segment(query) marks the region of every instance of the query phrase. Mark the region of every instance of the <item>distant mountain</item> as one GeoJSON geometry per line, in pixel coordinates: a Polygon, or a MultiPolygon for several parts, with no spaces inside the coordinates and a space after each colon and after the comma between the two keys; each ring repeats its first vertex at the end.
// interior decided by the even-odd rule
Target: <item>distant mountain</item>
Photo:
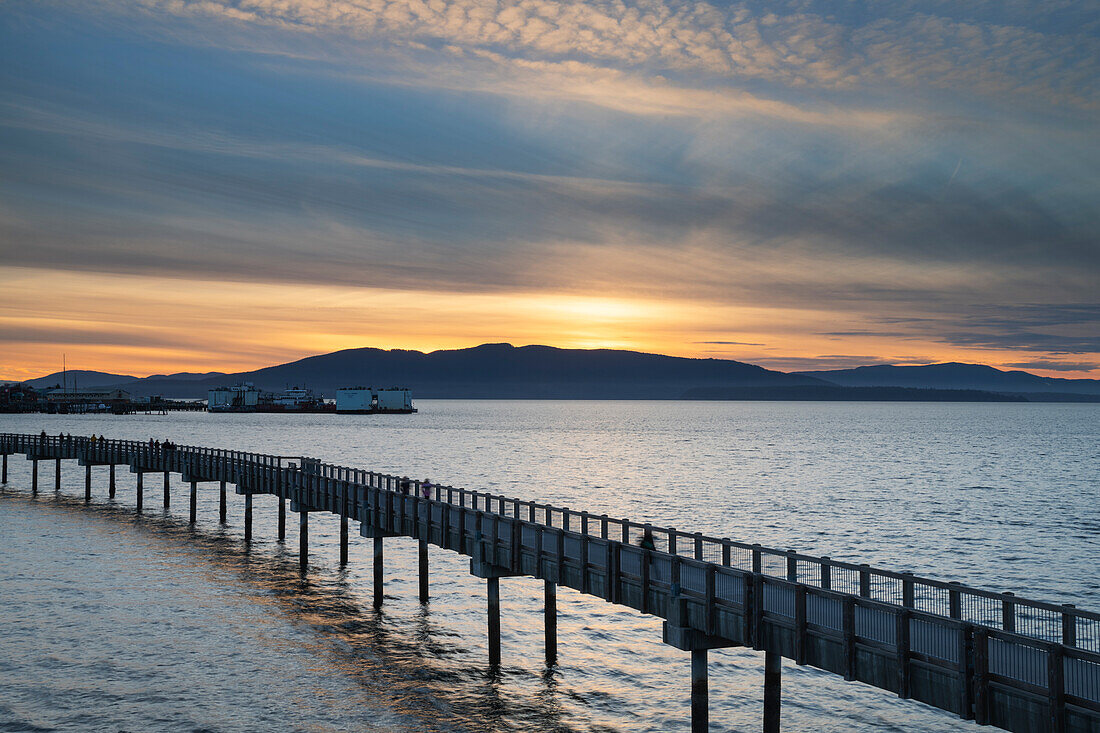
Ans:
{"type": "Polygon", "coordinates": [[[1044,393],[1100,395],[1100,380],[1048,378],[1021,371],[1004,371],[988,366],[955,362],[920,366],[894,366],[890,365],[868,366],[842,370],[795,372],[804,376],[818,378],[838,385],[852,387],[903,387],[929,389],[965,389],[1014,394],[1039,394],[1044,393]]]}
{"type": "Polygon", "coordinates": [[[82,370],[72,370],[65,372],[58,372],[22,382],[36,389],[48,388],[57,385],[62,385],[64,381],[70,389],[75,388],[96,388],[126,384],[141,379],[133,376],[82,370]]]}
{"type": "Polygon", "coordinates": [[[195,381],[226,376],[226,373],[220,372],[192,373],[190,372],[182,372],[169,375],[154,375],[144,378],[146,380],[164,380],[187,381],[195,381]]]}
{"type": "Polygon", "coordinates": [[[808,385],[803,386],[753,387],[704,387],[687,390],[682,397],[686,400],[725,400],[842,401],[971,402],[1029,402],[1024,396],[967,389],[925,389],[894,387],[849,387],[834,385],[808,385]]]}
{"type": "MultiPolygon", "coordinates": [[[[210,388],[249,382],[264,390],[275,391],[294,386],[307,386],[327,397],[334,397],[337,388],[349,386],[408,386],[416,398],[609,399],[869,400],[928,401],[1100,401],[1100,380],[1044,378],[1022,371],[1004,371],[981,365],[952,363],[923,366],[870,366],[844,370],[784,373],[732,360],[683,358],[623,350],[586,350],[502,344],[486,344],[472,348],[429,352],[368,348],[350,349],[247,372],[233,373],[182,373],[141,378],[87,371],[67,372],[68,383],[83,387],[119,387],[136,397],[159,395],[169,398],[205,398],[210,388]]],[[[61,383],[59,372],[28,382],[39,388],[61,383]]]]}
{"type": "Polygon", "coordinates": [[[339,351],[253,371],[194,379],[155,377],[125,383],[124,388],[136,396],[158,394],[168,397],[205,398],[208,388],[248,381],[267,391],[303,384],[327,396],[334,396],[336,388],[350,386],[408,386],[416,398],[677,399],[688,389],[709,386],[767,386],[823,384],[815,378],[782,373],[731,360],[682,358],[620,350],[573,350],[542,346],[515,347],[508,344],[487,344],[471,348],[430,352],[365,348],[339,351]]]}

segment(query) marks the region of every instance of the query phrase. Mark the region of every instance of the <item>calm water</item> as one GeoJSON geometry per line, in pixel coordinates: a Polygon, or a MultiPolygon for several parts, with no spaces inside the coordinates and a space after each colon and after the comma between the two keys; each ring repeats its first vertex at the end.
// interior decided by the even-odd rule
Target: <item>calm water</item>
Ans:
{"type": "MultiPolygon", "coordinates": [[[[499,678],[488,675],[484,634],[484,586],[457,555],[432,547],[432,602],[425,608],[416,602],[416,544],[407,538],[386,540],[387,599],[380,615],[370,609],[372,541],[354,538],[347,571],[338,569],[337,521],[319,514],[311,523],[311,569],[298,575],[296,523],[289,520],[286,547],[275,542],[275,500],[257,496],[254,545],[247,554],[241,540],[241,500],[231,495],[229,527],[217,525],[217,484],[200,485],[199,525],[188,529],[186,488],[174,477],[172,508],[160,508],[160,482],[147,478],[144,516],[133,512],[133,476],[121,473],[116,502],[107,500],[105,467],[95,469],[93,506],[83,506],[83,470],[66,462],[60,495],[53,492],[52,463],[41,463],[40,495],[29,496],[29,462],[12,458],[9,482],[0,495],[0,730],[501,730],[658,731],[687,729],[689,655],[661,645],[658,621],[563,588],[559,592],[559,667],[548,673],[542,665],[541,581],[518,578],[501,581],[504,668],[499,678]]],[[[168,416],[0,416],[0,431],[90,433],[317,457],[337,463],[416,477],[889,567],[1090,607],[1100,607],[1100,496],[1100,405],[1061,405],[421,401],[414,416],[277,416],[183,414],[168,416]]],[[[884,692],[784,663],[784,726],[787,731],[975,731],[974,725],[884,692]]],[[[711,714],[713,730],[759,730],[763,655],[742,649],[711,653],[711,714]]]]}

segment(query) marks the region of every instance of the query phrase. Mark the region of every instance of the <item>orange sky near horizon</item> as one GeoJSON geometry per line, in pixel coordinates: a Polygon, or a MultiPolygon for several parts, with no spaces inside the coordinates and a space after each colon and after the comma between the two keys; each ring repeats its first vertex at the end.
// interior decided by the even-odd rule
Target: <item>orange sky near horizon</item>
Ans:
{"type": "MultiPolygon", "coordinates": [[[[855,336],[827,335],[837,331],[856,331],[867,325],[857,313],[770,307],[740,307],[696,300],[531,292],[465,293],[179,279],[0,267],[6,286],[0,324],[5,341],[0,373],[7,380],[29,379],[61,370],[63,357],[68,367],[141,376],[176,372],[245,371],[348,348],[369,347],[430,351],[506,341],[515,345],[542,344],[566,348],[614,348],[692,357],[735,359],[783,371],[854,366],[864,363],[918,364],[947,361],[985,363],[1002,369],[1029,357],[1044,359],[1048,354],[949,346],[918,337],[902,339],[871,334],[855,336]]],[[[1092,378],[1097,374],[1087,371],[1027,369],[1042,376],[1092,378]]]]}

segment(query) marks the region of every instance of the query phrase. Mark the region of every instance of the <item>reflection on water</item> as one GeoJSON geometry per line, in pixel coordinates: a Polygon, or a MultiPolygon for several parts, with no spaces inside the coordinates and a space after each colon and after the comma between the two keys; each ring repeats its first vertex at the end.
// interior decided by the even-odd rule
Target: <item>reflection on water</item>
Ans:
{"type": "MultiPolygon", "coordinates": [[[[0,624],[6,641],[0,648],[0,729],[384,730],[684,730],[688,722],[688,655],[661,645],[658,621],[562,588],[559,592],[559,666],[549,671],[542,665],[541,581],[519,578],[501,580],[504,667],[493,675],[486,664],[484,589],[459,556],[432,547],[432,603],[417,603],[416,543],[407,539],[386,539],[386,600],[379,614],[371,608],[372,542],[353,538],[349,566],[338,568],[338,522],[320,514],[311,523],[311,567],[298,574],[296,523],[290,520],[286,547],[275,541],[276,502],[257,496],[253,546],[241,543],[241,500],[231,496],[229,527],[218,526],[217,484],[200,485],[199,526],[187,527],[186,488],[174,476],[175,506],[161,510],[159,485],[147,486],[144,516],[133,512],[133,476],[120,472],[116,502],[106,500],[106,470],[95,469],[95,503],[83,506],[83,472],[66,463],[62,493],[53,494],[52,463],[42,463],[39,497],[29,497],[29,463],[12,458],[10,486],[0,491],[0,624]]],[[[353,466],[399,472],[642,519],[1021,590],[1045,566],[1040,594],[1096,607],[1100,592],[1086,558],[1095,556],[1100,516],[1087,487],[1096,474],[1094,406],[800,405],[432,402],[417,416],[86,416],[5,416],[2,430],[89,433],[312,455],[353,466]]],[[[964,730],[973,726],[921,705],[805,668],[784,665],[784,724],[791,731],[964,730]]],[[[758,730],[763,660],[751,650],[725,650],[711,654],[712,723],[715,730],[758,730]]]]}

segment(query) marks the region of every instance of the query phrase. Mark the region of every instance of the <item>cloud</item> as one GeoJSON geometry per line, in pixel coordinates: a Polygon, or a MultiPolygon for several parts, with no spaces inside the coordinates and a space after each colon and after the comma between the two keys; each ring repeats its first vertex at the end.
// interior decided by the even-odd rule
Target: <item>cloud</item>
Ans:
{"type": "Polygon", "coordinates": [[[575,63],[656,75],[699,75],[742,81],[761,80],[791,88],[810,87],[841,89],[902,84],[916,88],[942,88],[984,94],[1036,95],[1093,108],[1100,102],[1097,68],[1100,41],[1079,26],[1050,27],[1033,22],[1043,14],[1036,6],[1017,6],[1015,12],[997,12],[987,3],[985,13],[960,14],[950,3],[911,3],[888,14],[874,10],[851,13],[846,4],[776,3],[765,6],[742,2],[724,6],[684,0],[510,0],[489,6],[474,0],[363,0],[357,3],[332,3],[309,0],[250,0],[232,3],[218,0],[141,0],[140,6],[155,14],[217,19],[289,31],[357,37],[496,60],[500,64],[575,63]]]}
{"type": "Polygon", "coordinates": [[[730,345],[753,346],[764,346],[767,344],[761,343],[730,341],[695,341],[691,343],[710,345],[730,345]]]}
{"type": "Polygon", "coordinates": [[[1032,361],[1005,363],[999,365],[1003,367],[1009,367],[1023,369],[1034,369],[1054,371],[1081,372],[1086,372],[1100,369],[1100,362],[1082,361],[1069,362],[1045,360],[1032,360],[1032,361]]]}

